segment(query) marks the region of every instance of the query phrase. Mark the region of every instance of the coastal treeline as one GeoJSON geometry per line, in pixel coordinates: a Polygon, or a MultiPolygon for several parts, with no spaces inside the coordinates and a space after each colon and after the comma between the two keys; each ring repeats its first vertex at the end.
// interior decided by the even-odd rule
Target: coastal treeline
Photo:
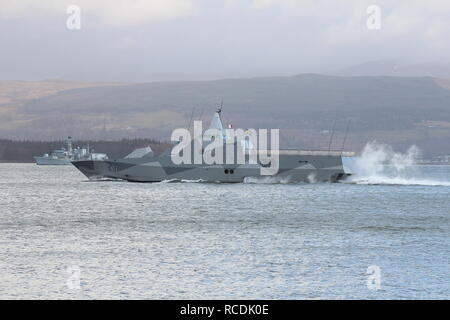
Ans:
{"type": "MultiPolygon", "coordinates": [[[[48,153],[55,149],[66,148],[67,144],[65,140],[51,141],[40,141],[14,140],[0,139],[0,162],[34,162],[34,156],[39,156],[48,153]]],[[[155,154],[159,154],[168,148],[171,144],[151,139],[121,139],[123,140],[111,141],[87,141],[73,140],[72,144],[74,148],[79,147],[85,147],[89,144],[91,152],[107,153],[110,158],[121,157],[128,154],[137,148],[148,146],[152,148],[155,154]]]]}

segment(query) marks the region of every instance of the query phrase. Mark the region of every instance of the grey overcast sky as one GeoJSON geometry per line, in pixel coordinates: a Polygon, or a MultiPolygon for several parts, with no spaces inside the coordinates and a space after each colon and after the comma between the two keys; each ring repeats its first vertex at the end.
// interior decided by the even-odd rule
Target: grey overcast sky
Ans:
{"type": "Polygon", "coordinates": [[[240,76],[281,75],[308,72],[326,72],[373,60],[392,60],[415,63],[449,64],[450,60],[450,1],[442,0],[204,0],[0,0],[0,78],[6,80],[34,80],[56,78],[79,80],[118,81],[149,81],[153,80],[218,78],[240,76]],[[381,10],[381,30],[367,29],[367,8],[375,3],[381,10]],[[81,29],[69,30],[66,26],[68,5],[77,5],[81,11],[81,29]]]}

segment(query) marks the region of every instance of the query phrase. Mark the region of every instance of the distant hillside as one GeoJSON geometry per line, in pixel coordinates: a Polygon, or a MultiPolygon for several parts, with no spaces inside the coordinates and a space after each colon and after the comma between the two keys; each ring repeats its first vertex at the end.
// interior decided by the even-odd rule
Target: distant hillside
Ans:
{"type": "Polygon", "coordinates": [[[450,64],[432,64],[428,63],[416,64],[407,64],[389,60],[385,61],[382,60],[378,61],[372,61],[348,67],[331,74],[342,76],[386,76],[409,77],[422,77],[426,76],[438,78],[450,78],[450,64]]]}
{"type": "Polygon", "coordinates": [[[223,100],[223,118],[238,127],[281,128],[283,146],[324,149],[328,147],[330,132],[333,122],[337,120],[336,131],[333,148],[341,149],[347,120],[352,120],[347,149],[360,149],[367,141],[375,139],[393,144],[395,148],[405,149],[412,144],[416,144],[429,154],[449,153],[450,147],[450,92],[447,80],[438,80],[428,77],[345,77],[305,74],[297,76],[182,82],[167,82],[136,84],[86,84],[82,87],[70,88],[34,98],[13,99],[0,105],[0,137],[31,139],[53,139],[71,135],[79,139],[111,139],[145,137],[167,140],[175,127],[186,127],[195,107],[194,118],[209,119],[216,106],[223,100]]]}

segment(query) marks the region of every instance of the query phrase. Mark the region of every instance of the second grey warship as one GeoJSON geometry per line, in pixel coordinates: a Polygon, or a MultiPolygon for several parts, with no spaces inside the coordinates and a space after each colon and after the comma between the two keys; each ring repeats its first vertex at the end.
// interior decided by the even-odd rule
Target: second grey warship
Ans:
{"type": "MultiPolygon", "coordinates": [[[[218,182],[235,183],[244,182],[249,179],[268,179],[275,182],[283,181],[290,182],[336,182],[348,176],[342,161],[343,157],[352,157],[353,152],[333,151],[285,150],[278,150],[278,172],[272,176],[261,176],[261,168],[265,165],[261,163],[229,164],[174,164],[170,148],[159,155],[155,155],[150,147],[144,147],[136,150],[123,158],[98,160],[84,160],[72,161],[73,165],[79,169],[84,175],[91,179],[101,178],[120,179],[132,182],[157,182],[169,180],[191,180],[207,182],[218,182]]],[[[221,109],[215,112],[210,127],[223,131],[221,118],[221,109]]]]}
{"type": "Polygon", "coordinates": [[[72,137],[69,136],[66,142],[67,148],[62,147],[62,148],[54,150],[49,154],[48,153],[41,156],[34,156],[37,165],[70,165],[72,160],[104,160],[108,158],[106,154],[102,153],[94,153],[90,152],[89,145],[83,149],[79,147],[75,148],[72,147],[72,137]]]}

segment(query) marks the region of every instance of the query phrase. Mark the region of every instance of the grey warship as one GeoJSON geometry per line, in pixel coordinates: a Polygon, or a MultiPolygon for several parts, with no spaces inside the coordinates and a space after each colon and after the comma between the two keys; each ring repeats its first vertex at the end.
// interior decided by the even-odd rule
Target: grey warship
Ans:
{"type": "Polygon", "coordinates": [[[72,147],[72,137],[68,136],[66,143],[68,148],[62,148],[54,150],[49,154],[47,153],[41,156],[34,156],[37,165],[71,165],[71,160],[79,160],[84,159],[97,160],[108,159],[107,155],[103,153],[94,153],[90,151],[89,145],[83,149],[79,147],[75,148],[72,147]]]}
{"type": "MultiPolygon", "coordinates": [[[[274,182],[336,182],[347,177],[350,173],[346,172],[343,162],[343,157],[353,157],[353,152],[333,151],[324,151],[281,149],[276,151],[278,156],[278,172],[272,176],[262,176],[261,171],[264,163],[226,164],[177,164],[173,162],[171,148],[159,155],[155,155],[150,147],[144,147],[136,150],[123,158],[98,160],[84,160],[72,161],[72,164],[90,179],[99,179],[104,178],[125,180],[131,182],[191,181],[235,183],[245,182],[250,179],[269,179],[274,182]]],[[[223,130],[221,118],[221,108],[215,112],[209,128],[223,130]]],[[[235,148],[239,145],[235,141],[235,148]]]]}

